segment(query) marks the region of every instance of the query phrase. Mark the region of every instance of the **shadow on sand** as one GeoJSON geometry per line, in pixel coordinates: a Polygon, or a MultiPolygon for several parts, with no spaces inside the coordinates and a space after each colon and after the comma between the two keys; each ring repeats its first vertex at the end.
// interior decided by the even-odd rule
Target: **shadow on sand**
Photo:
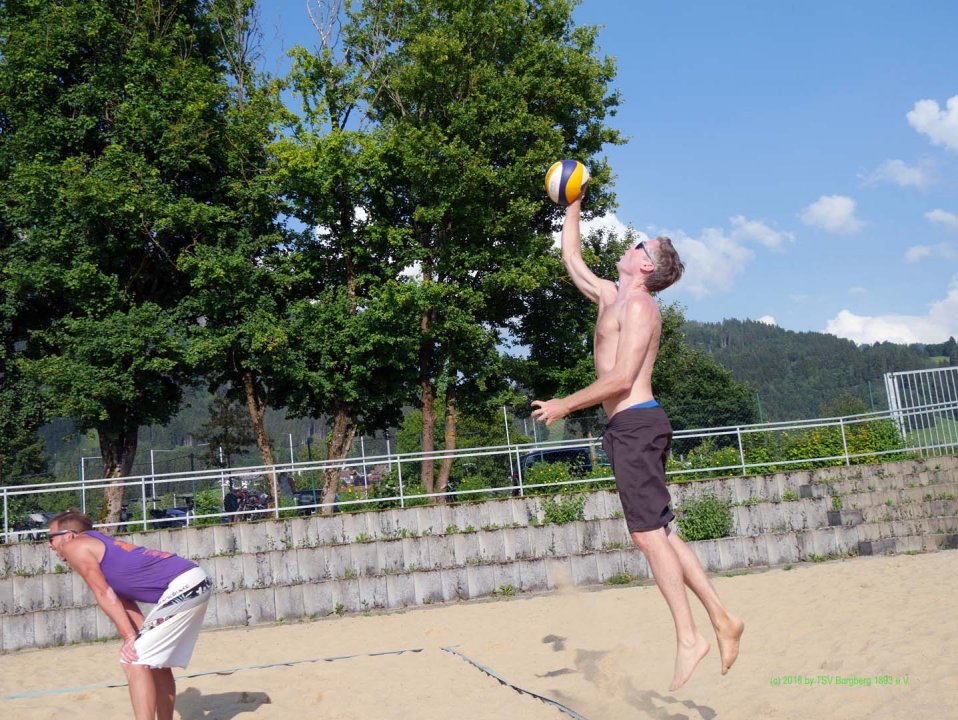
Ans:
{"type": "Polygon", "coordinates": [[[241,714],[255,712],[261,705],[271,703],[269,696],[263,692],[256,692],[244,691],[210,694],[204,695],[197,688],[189,687],[177,694],[175,710],[183,720],[229,720],[241,714]]]}

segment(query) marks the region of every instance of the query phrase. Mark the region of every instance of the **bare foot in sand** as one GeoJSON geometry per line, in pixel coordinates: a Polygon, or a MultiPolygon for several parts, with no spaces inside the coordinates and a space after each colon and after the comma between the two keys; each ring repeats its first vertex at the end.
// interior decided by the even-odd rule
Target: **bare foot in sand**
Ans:
{"type": "Polygon", "coordinates": [[[696,639],[692,645],[686,646],[681,643],[678,644],[675,662],[675,673],[669,688],[671,692],[676,690],[686,683],[701,660],[708,652],[710,648],[709,643],[700,634],[696,633],[696,639]]]}
{"type": "Polygon", "coordinates": [[[737,659],[739,652],[740,640],[745,628],[744,622],[740,619],[730,615],[729,620],[720,627],[715,628],[716,636],[720,651],[722,666],[721,674],[725,675],[737,659]]]}

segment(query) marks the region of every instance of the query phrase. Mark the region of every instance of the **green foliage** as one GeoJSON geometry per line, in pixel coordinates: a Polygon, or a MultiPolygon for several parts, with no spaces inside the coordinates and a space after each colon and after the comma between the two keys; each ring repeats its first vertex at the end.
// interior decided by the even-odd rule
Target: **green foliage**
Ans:
{"type": "Polygon", "coordinates": [[[458,493],[464,493],[468,492],[468,494],[460,494],[456,496],[456,501],[461,502],[469,502],[487,500],[496,496],[496,493],[491,491],[483,492],[475,492],[478,491],[484,491],[490,488],[490,482],[485,478],[478,476],[474,476],[460,482],[455,485],[455,491],[458,493]]]}
{"type": "MultiPolygon", "coordinates": [[[[357,507],[361,509],[387,509],[400,507],[400,489],[398,471],[396,469],[383,474],[381,482],[377,485],[370,485],[368,498],[375,501],[357,507]],[[392,500],[377,498],[389,498],[393,497],[397,498],[392,500]]],[[[421,506],[429,504],[429,498],[409,496],[420,495],[425,492],[418,483],[409,484],[407,479],[409,476],[404,472],[403,494],[405,507],[421,506]]]]}
{"type": "Polygon", "coordinates": [[[741,459],[737,448],[730,446],[718,447],[716,440],[712,438],[706,438],[696,446],[683,457],[678,457],[673,453],[669,458],[667,464],[667,472],[675,472],[670,481],[679,482],[692,481],[712,477],[739,474],[741,466],[741,459]],[[709,468],[723,468],[720,470],[709,472],[703,471],[709,468]],[[693,472],[697,468],[700,472],[693,472]]]}
{"type": "MultiPolygon", "coordinates": [[[[756,433],[743,433],[742,440],[748,475],[776,473],[783,468],[799,470],[845,464],[845,452],[842,440],[842,428],[836,425],[825,427],[756,433]],[[792,461],[785,465],[770,464],[783,461],[792,461]],[[806,462],[805,458],[824,458],[806,462]]],[[[709,478],[741,474],[741,460],[737,446],[721,447],[709,437],[683,456],[671,455],[666,466],[672,482],[683,482],[709,478]],[[724,468],[709,473],[708,468],[724,468]]],[[[890,420],[875,420],[861,423],[845,423],[844,430],[851,464],[863,464],[905,459],[908,455],[901,451],[903,441],[895,423],[890,420]]]]}
{"type": "MultiPolygon", "coordinates": [[[[225,172],[223,114],[228,87],[224,73],[223,41],[207,3],[187,0],[163,8],[162,19],[137,4],[90,0],[67,3],[0,3],[0,181],[0,243],[3,295],[19,298],[15,313],[20,338],[27,343],[19,364],[48,394],[53,412],[71,417],[82,430],[97,429],[107,476],[128,474],[135,454],[139,425],[164,422],[176,411],[189,372],[184,359],[184,318],[179,306],[187,287],[176,262],[200,238],[213,231],[219,206],[215,188],[225,172]]],[[[109,488],[106,520],[118,521],[122,490],[109,488]]]]}
{"type": "Polygon", "coordinates": [[[946,346],[910,346],[887,343],[857,346],[852,341],[817,332],[795,332],[754,321],[730,320],[719,323],[686,322],[682,327],[687,343],[707,353],[717,362],[730,370],[735,380],[750,383],[758,390],[766,420],[778,421],[817,417],[823,409],[832,410],[849,409],[848,397],[857,399],[856,408],[888,407],[883,383],[875,381],[886,372],[927,368],[933,365],[929,355],[938,354],[946,346]],[[839,397],[845,397],[840,406],[836,406],[839,397]]]}
{"type": "Polygon", "coordinates": [[[209,407],[209,420],[199,428],[196,436],[199,441],[206,444],[204,459],[208,467],[230,467],[233,456],[242,452],[255,442],[253,431],[248,411],[235,401],[231,400],[224,394],[218,393],[212,400],[209,407]]]}
{"type": "Polygon", "coordinates": [[[613,585],[629,585],[635,582],[638,579],[627,572],[621,572],[612,576],[606,580],[606,584],[613,585]]]}
{"type": "MultiPolygon", "coordinates": [[[[196,515],[201,515],[219,513],[223,512],[223,500],[219,489],[198,490],[194,496],[194,511],[196,515]]],[[[194,521],[194,525],[215,525],[220,523],[220,517],[211,517],[209,518],[200,518],[194,521]]]]}
{"type": "Polygon", "coordinates": [[[563,486],[557,489],[549,486],[574,479],[573,470],[570,464],[566,462],[537,462],[526,469],[523,475],[523,485],[527,494],[553,494],[557,491],[571,491],[572,486],[563,486]],[[534,487],[538,485],[543,485],[543,487],[534,487]]]}
{"type": "Polygon", "coordinates": [[[733,527],[733,520],[729,503],[711,494],[706,494],[701,497],[690,499],[677,508],[677,521],[682,537],[688,541],[694,541],[726,537],[730,535],[733,527]]]}
{"type": "MultiPolygon", "coordinates": [[[[752,386],[736,381],[731,373],[705,352],[686,343],[680,329],[685,318],[677,304],[663,307],[663,337],[652,380],[657,398],[668,414],[672,425],[675,430],[748,424],[757,421],[752,386]]],[[[681,442],[676,442],[676,448],[680,453],[686,449],[681,442]]]]}
{"type": "Polygon", "coordinates": [[[542,504],[545,523],[563,523],[584,520],[584,513],[585,495],[576,494],[572,495],[562,495],[551,498],[543,498],[542,504]]]}

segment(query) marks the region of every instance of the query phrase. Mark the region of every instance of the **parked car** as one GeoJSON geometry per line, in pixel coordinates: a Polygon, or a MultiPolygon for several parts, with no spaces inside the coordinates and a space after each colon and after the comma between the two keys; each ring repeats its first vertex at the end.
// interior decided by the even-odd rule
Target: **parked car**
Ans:
{"type": "Polygon", "coordinates": [[[188,508],[173,507],[169,508],[152,508],[148,509],[148,513],[151,520],[156,521],[149,524],[150,529],[170,528],[177,527],[183,527],[187,525],[187,518],[188,508]]]}
{"type": "MultiPolygon", "coordinates": [[[[540,449],[520,456],[519,463],[523,479],[532,466],[540,462],[553,463],[561,462],[569,464],[572,476],[583,477],[594,471],[592,448],[587,445],[578,446],[540,449]]],[[[602,447],[595,447],[595,459],[599,467],[609,467],[610,465],[607,455],[602,447]]],[[[518,484],[519,478],[519,469],[513,473],[514,484],[518,484]]]]}
{"type": "Polygon", "coordinates": [[[49,527],[50,521],[56,514],[55,512],[43,511],[38,510],[27,513],[25,517],[20,521],[14,524],[12,530],[18,533],[20,540],[37,541],[44,540],[46,536],[46,529],[49,527]]]}

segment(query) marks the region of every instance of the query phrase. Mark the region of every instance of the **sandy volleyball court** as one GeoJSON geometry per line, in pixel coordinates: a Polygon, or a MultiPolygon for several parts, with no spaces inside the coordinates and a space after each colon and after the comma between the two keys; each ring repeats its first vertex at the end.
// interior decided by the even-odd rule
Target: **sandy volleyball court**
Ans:
{"type": "MultiPolygon", "coordinates": [[[[584,718],[863,718],[958,717],[958,622],[954,610],[958,587],[958,552],[946,551],[927,555],[861,558],[714,579],[727,605],[748,622],[742,656],[728,676],[721,676],[715,647],[685,687],[669,694],[674,640],[666,607],[654,586],[560,591],[552,594],[417,609],[380,615],[331,618],[313,623],[204,632],[188,673],[212,673],[178,680],[178,709],[182,718],[269,720],[306,717],[324,718],[559,719],[575,716],[502,684],[443,647],[452,649],[493,671],[512,684],[557,701],[584,718]],[[259,669],[232,669],[295,662],[259,669]],[[297,662],[350,655],[331,661],[297,662]]],[[[126,688],[95,687],[55,693],[50,691],[122,682],[115,642],[0,655],[0,695],[33,693],[30,697],[0,700],[0,712],[7,718],[122,718],[130,715],[126,688]]],[[[703,612],[696,621],[708,626],[703,612]]]]}

